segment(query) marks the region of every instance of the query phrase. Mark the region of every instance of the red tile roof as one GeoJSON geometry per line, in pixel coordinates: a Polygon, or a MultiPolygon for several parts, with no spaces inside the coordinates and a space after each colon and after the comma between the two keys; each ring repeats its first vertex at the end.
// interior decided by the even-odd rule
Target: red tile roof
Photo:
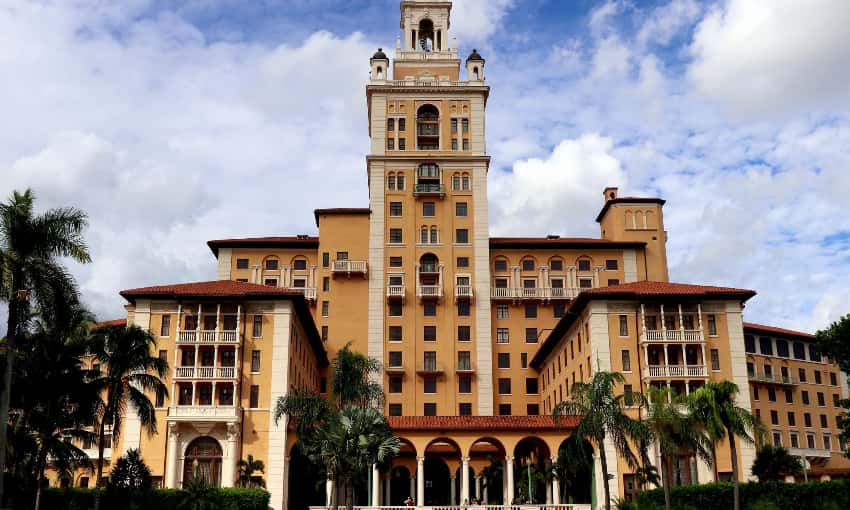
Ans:
{"type": "Polygon", "coordinates": [[[546,415],[538,416],[394,416],[386,417],[393,431],[428,431],[443,430],[462,431],[466,430],[479,431],[532,430],[552,430],[558,428],[568,428],[575,427],[578,423],[580,417],[574,416],[562,417],[556,427],[553,417],[546,415]]]}
{"type": "Polygon", "coordinates": [[[316,209],[313,211],[317,228],[319,225],[319,215],[367,215],[371,214],[371,209],[367,208],[327,208],[323,209],[316,209]]]}
{"type": "Polygon", "coordinates": [[[127,319],[113,319],[115,320],[104,321],[93,324],[93,329],[104,327],[117,326],[126,326],[127,323],[127,319]]]}
{"type": "Polygon", "coordinates": [[[242,299],[249,298],[253,299],[272,298],[278,297],[287,298],[304,295],[297,291],[250,283],[227,280],[210,281],[162,285],[131,289],[121,291],[120,295],[132,303],[138,297],[165,298],[185,298],[224,297],[242,299]]]}
{"type": "Polygon", "coordinates": [[[621,204],[647,204],[645,203],[658,204],[662,206],[666,203],[665,199],[649,197],[618,197],[618,198],[607,200],[597,217],[595,221],[600,222],[612,205],[621,204]]]}
{"type": "Polygon", "coordinates": [[[296,236],[276,236],[212,240],[207,243],[214,255],[218,257],[218,252],[219,248],[227,247],[232,248],[318,248],[319,242],[319,238],[315,236],[300,235],[296,236]]]}
{"type": "Polygon", "coordinates": [[[794,337],[810,339],[814,339],[815,335],[808,333],[771,326],[758,324],[754,323],[744,322],[744,329],[750,331],[763,332],[794,337]]]}
{"type": "Polygon", "coordinates": [[[519,248],[586,248],[638,248],[646,246],[646,242],[616,241],[612,241],[607,239],[556,237],[491,237],[489,241],[490,248],[518,249],[519,248]]]}
{"type": "Polygon", "coordinates": [[[581,292],[543,342],[531,361],[533,367],[538,368],[579,316],[586,305],[594,299],[610,299],[629,300],[663,298],[691,299],[696,298],[731,299],[745,301],[756,295],[755,291],[745,289],[666,282],[641,281],[612,286],[589,289],[581,292]]]}

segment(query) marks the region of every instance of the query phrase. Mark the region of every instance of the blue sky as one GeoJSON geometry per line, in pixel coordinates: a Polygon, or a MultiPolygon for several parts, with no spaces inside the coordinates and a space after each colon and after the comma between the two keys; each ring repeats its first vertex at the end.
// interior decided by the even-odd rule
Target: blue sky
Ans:
{"type": "MultiPolygon", "coordinates": [[[[493,157],[489,179],[491,234],[598,236],[595,219],[604,186],[617,184],[626,194],[663,196],[672,280],[753,288],[760,293],[746,307],[749,320],[814,331],[850,311],[850,218],[846,207],[850,178],[850,7],[845,0],[711,1],[455,0],[451,27],[463,54],[475,47],[487,58],[487,81],[492,88],[487,114],[488,150],[493,157]]],[[[364,156],[368,148],[364,91],[370,55],[381,45],[392,55],[399,24],[398,1],[274,0],[125,0],[121,2],[10,0],[0,5],[0,63],[9,71],[0,78],[0,109],[11,121],[0,126],[0,197],[25,186],[35,188],[41,206],[77,205],[92,216],[88,236],[95,263],[73,269],[92,308],[104,319],[122,314],[119,289],[143,285],[214,278],[214,263],[204,241],[220,237],[314,232],[313,208],[366,205],[364,156]]]]}

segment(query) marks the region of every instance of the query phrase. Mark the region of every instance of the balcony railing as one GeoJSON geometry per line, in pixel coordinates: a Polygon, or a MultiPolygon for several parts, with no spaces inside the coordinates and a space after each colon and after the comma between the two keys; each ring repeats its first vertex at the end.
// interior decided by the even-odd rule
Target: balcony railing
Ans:
{"type": "Polygon", "coordinates": [[[417,127],[417,134],[420,136],[439,136],[439,128],[438,124],[434,123],[433,124],[427,123],[420,123],[417,127]]]}
{"type": "Polygon", "coordinates": [[[666,378],[677,378],[702,377],[706,377],[706,370],[704,365],[650,365],[646,367],[645,376],[651,378],[655,377],[666,378]]]}
{"type": "Polygon", "coordinates": [[[405,294],[405,285],[387,285],[387,295],[388,299],[403,299],[405,294]]]}
{"type": "Polygon", "coordinates": [[[415,184],[414,193],[415,195],[428,194],[437,194],[441,195],[445,193],[445,186],[439,183],[419,182],[415,184]]]}
{"type": "Polygon", "coordinates": [[[569,299],[573,299],[577,297],[581,290],[580,288],[566,288],[560,287],[556,288],[540,287],[526,288],[522,287],[504,288],[491,287],[491,299],[543,299],[548,300],[569,299]]]}
{"type": "Polygon", "coordinates": [[[472,299],[473,295],[473,290],[472,286],[455,286],[455,297],[465,299],[472,299]]]}
{"type": "Polygon", "coordinates": [[[166,421],[212,421],[231,422],[240,420],[241,408],[234,405],[179,405],[169,407],[166,421]]]}
{"type": "Polygon", "coordinates": [[[770,384],[794,386],[799,384],[798,380],[792,377],[778,375],[756,374],[747,374],[750,381],[770,384]]]}
{"type": "Polygon", "coordinates": [[[404,373],[405,369],[403,363],[388,363],[385,367],[385,371],[388,373],[404,373]]]}
{"type": "Polygon", "coordinates": [[[426,361],[417,365],[417,373],[422,374],[433,374],[444,373],[444,366],[435,362],[426,361]]]}
{"type": "Polygon", "coordinates": [[[645,330],[641,336],[644,342],[656,342],[660,343],[667,342],[700,342],[704,341],[702,330],[687,330],[671,329],[669,330],[645,330]]]}
{"type": "Polygon", "coordinates": [[[417,288],[417,297],[424,298],[442,298],[442,287],[437,285],[418,285],[417,288]]]}
{"type": "Polygon", "coordinates": [[[422,263],[419,268],[420,274],[437,274],[439,271],[439,265],[435,263],[422,263]]]}
{"type": "Polygon", "coordinates": [[[199,335],[197,330],[185,330],[180,332],[177,338],[177,343],[182,344],[195,344],[199,343],[203,344],[220,343],[238,343],[239,337],[237,330],[201,330],[199,335]]]}
{"type": "Polygon", "coordinates": [[[472,362],[468,360],[463,360],[458,362],[455,371],[461,373],[465,373],[474,372],[474,366],[472,362]]]}
{"type": "Polygon", "coordinates": [[[332,273],[345,273],[349,275],[352,273],[367,275],[367,261],[363,260],[334,260],[331,269],[332,273]]]}
{"type": "Polygon", "coordinates": [[[236,367],[222,367],[200,366],[196,367],[192,366],[179,366],[174,368],[174,379],[236,379],[236,367]]]}
{"type": "Polygon", "coordinates": [[[317,293],[317,289],[314,287],[291,287],[287,289],[289,290],[303,292],[305,299],[310,300],[316,300],[317,293]]]}
{"type": "Polygon", "coordinates": [[[819,458],[822,459],[831,457],[831,451],[826,449],[816,448],[794,448],[792,447],[788,448],[789,454],[799,457],[804,457],[810,459],[815,459],[819,458]]]}

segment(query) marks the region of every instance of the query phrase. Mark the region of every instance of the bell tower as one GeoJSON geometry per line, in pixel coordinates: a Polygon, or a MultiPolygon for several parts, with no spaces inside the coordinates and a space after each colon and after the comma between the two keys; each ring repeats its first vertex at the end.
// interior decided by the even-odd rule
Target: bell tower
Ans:
{"type": "Polygon", "coordinates": [[[450,0],[402,0],[400,30],[392,60],[380,48],[370,59],[371,78],[366,88],[370,153],[366,158],[370,205],[368,354],[389,367],[379,378],[387,395],[387,414],[420,415],[493,414],[493,400],[487,178],[489,164],[485,136],[485,110],[490,88],[484,82],[484,58],[475,50],[466,58],[466,80],[461,75],[461,62],[456,44],[450,39],[450,0]]]}

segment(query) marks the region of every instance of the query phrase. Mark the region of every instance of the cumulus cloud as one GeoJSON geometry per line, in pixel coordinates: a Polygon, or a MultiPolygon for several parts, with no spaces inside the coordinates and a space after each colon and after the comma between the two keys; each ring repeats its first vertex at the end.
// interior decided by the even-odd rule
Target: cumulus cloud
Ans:
{"type": "Polygon", "coordinates": [[[696,21],[701,11],[699,4],[694,0],[673,0],[667,4],[657,7],[650,12],[646,21],[639,29],[635,38],[637,43],[641,46],[652,44],[666,45],[685,28],[696,21]]]}
{"type": "Polygon", "coordinates": [[[501,27],[503,18],[514,4],[514,0],[456,0],[452,5],[451,33],[455,36],[465,45],[485,42],[492,35],[501,27]]]}
{"type": "Polygon", "coordinates": [[[728,112],[742,118],[772,118],[805,112],[811,109],[828,110],[838,108],[846,112],[850,101],[850,32],[846,29],[850,22],[850,6],[845,0],[814,0],[807,2],[780,0],[769,2],[754,2],[746,0],[729,0],[708,14],[697,27],[690,49],[693,59],[688,71],[691,80],[698,91],[723,105],[728,112]]]}

